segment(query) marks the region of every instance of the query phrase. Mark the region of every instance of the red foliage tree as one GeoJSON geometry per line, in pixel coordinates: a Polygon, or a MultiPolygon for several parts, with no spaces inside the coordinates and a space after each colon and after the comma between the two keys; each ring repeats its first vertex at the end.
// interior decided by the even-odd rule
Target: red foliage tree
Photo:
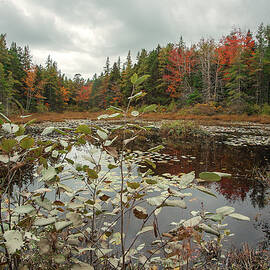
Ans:
{"type": "Polygon", "coordinates": [[[92,83],[90,83],[87,85],[82,86],[80,90],[79,90],[77,94],[76,99],[77,102],[85,104],[88,103],[92,92],[92,83]]]}
{"type": "MultiPolygon", "coordinates": [[[[233,32],[229,35],[221,39],[220,44],[217,48],[217,54],[220,66],[220,69],[225,69],[229,67],[234,64],[243,53],[251,54],[254,50],[255,46],[255,42],[252,37],[249,30],[246,34],[243,33],[239,30],[233,32]]],[[[225,72],[224,76],[225,74],[226,76],[226,70],[225,72]]]]}
{"type": "Polygon", "coordinates": [[[177,97],[181,96],[183,91],[190,89],[189,78],[191,74],[193,68],[195,64],[194,48],[188,49],[181,47],[177,47],[170,51],[168,58],[169,63],[167,67],[168,74],[163,76],[163,79],[168,82],[168,87],[167,91],[171,97],[177,97]]]}

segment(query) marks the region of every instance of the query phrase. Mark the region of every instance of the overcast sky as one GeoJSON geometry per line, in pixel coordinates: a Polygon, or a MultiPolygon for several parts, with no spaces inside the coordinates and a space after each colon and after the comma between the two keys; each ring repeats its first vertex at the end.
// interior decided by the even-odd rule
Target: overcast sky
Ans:
{"type": "Polygon", "coordinates": [[[182,35],[187,44],[196,43],[203,37],[212,37],[217,40],[231,31],[232,27],[239,27],[243,30],[249,29],[256,31],[259,23],[270,24],[270,0],[0,0],[0,33],[6,33],[8,44],[13,40],[20,46],[29,45],[35,64],[44,64],[48,55],[51,55],[52,59],[58,63],[58,68],[70,78],[79,73],[86,78],[91,78],[94,73],[100,73],[105,65],[106,57],[110,57],[111,64],[120,56],[123,62],[126,57],[129,49],[134,57],[143,48],[150,50],[155,48],[158,44],[165,45],[169,42],[177,42],[182,35]]]}

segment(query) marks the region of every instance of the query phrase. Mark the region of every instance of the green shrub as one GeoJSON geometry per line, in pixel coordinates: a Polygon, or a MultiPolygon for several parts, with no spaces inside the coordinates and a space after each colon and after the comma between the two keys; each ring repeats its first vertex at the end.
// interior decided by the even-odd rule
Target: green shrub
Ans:
{"type": "Polygon", "coordinates": [[[37,104],[36,107],[36,112],[40,113],[47,112],[48,112],[48,107],[46,105],[42,104],[37,104]]]}
{"type": "Polygon", "coordinates": [[[202,96],[200,92],[196,89],[188,96],[187,103],[189,105],[193,105],[193,104],[201,102],[201,98],[202,96]]]}
{"type": "Polygon", "coordinates": [[[261,113],[265,115],[270,115],[270,105],[266,103],[264,104],[263,105],[261,113]]]}
{"type": "Polygon", "coordinates": [[[247,104],[245,108],[245,113],[247,113],[249,115],[259,114],[261,111],[261,109],[259,105],[257,104],[247,104]]]}
{"type": "Polygon", "coordinates": [[[177,105],[174,99],[173,99],[171,103],[167,106],[167,112],[176,112],[177,110],[177,105]]]}

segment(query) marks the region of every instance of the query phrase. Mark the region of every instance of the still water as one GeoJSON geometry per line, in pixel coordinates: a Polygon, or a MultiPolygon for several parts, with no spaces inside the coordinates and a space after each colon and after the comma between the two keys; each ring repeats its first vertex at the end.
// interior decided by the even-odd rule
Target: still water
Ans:
{"type": "MultiPolygon", "coordinates": [[[[270,146],[237,146],[225,144],[222,140],[217,139],[213,137],[206,137],[204,138],[193,138],[176,141],[172,144],[168,144],[158,155],[150,157],[156,165],[155,174],[160,175],[167,173],[174,175],[195,171],[196,177],[202,172],[206,171],[223,172],[232,174],[232,178],[224,178],[219,182],[207,184],[207,187],[215,194],[217,198],[195,190],[186,190],[186,192],[190,192],[194,195],[186,199],[187,209],[168,207],[159,214],[159,223],[160,231],[165,232],[171,229],[170,223],[190,218],[190,211],[203,208],[215,213],[215,209],[224,206],[231,206],[235,208],[235,212],[250,217],[250,221],[239,221],[226,217],[224,223],[228,223],[228,227],[233,235],[223,245],[239,247],[246,243],[253,247],[262,244],[264,248],[268,248],[270,244],[270,191],[264,183],[256,178],[258,172],[270,170],[270,146]]],[[[140,174],[145,172],[147,168],[139,162],[141,156],[148,155],[147,151],[148,147],[146,143],[140,146],[136,145],[132,147],[137,161],[133,165],[133,177],[139,180],[140,174]]],[[[69,157],[78,163],[82,163],[82,156],[89,154],[89,147],[81,147],[72,151],[69,157]]],[[[140,225],[131,219],[127,237],[131,239],[138,231],[140,225]]],[[[152,233],[145,233],[144,238],[140,240],[150,243],[153,239],[152,233]]],[[[72,186],[78,186],[78,181],[69,180],[67,183],[72,186]]],[[[119,169],[114,169],[115,176],[119,175],[119,169]]],[[[103,155],[104,163],[110,158],[103,155]]],[[[35,188],[41,184],[34,183],[35,188]]],[[[97,148],[96,159],[99,155],[97,148]]]]}
{"type": "MultiPolygon", "coordinates": [[[[246,243],[253,247],[259,244],[266,248],[270,245],[270,208],[269,204],[270,200],[270,191],[263,183],[256,178],[257,172],[262,170],[269,169],[270,161],[270,148],[266,146],[238,146],[238,147],[227,145],[216,139],[207,137],[203,140],[198,138],[186,139],[167,146],[164,150],[152,158],[156,165],[155,174],[160,175],[167,173],[174,175],[195,171],[197,178],[200,172],[209,171],[224,172],[232,174],[232,178],[224,178],[219,182],[207,184],[207,187],[215,194],[217,198],[195,190],[184,190],[187,192],[192,192],[193,196],[185,200],[187,204],[187,209],[169,207],[159,213],[159,224],[161,232],[165,232],[171,229],[170,223],[190,218],[190,211],[203,208],[213,213],[218,208],[226,205],[234,207],[236,212],[244,215],[250,217],[250,221],[239,221],[226,217],[224,223],[227,223],[229,228],[234,236],[229,237],[226,245],[226,241],[223,245],[239,247],[246,243]]],[[[137,158],[138,162],[134,164],[133,177],[139,177],[140,173],[144,173],[147,169],[144,165],[140,164],[140,156],[149,155],[146,150],[147,146],[143,145],[138,148],[134,145],[134,154],[137,158]]],[[[138,232],[139,225],[131,219],[128,234],[130,238],[138,232]]],[[[80,162],[82,155],[87,154],[88,149],[79,149],[72,153],[74,159],[80,162]]],[[[152,233],[146,233],[143,240],[150,243],[153,239],[152,233]]],[[[116,171],[116,175],[120,173],[116,171]]]]}

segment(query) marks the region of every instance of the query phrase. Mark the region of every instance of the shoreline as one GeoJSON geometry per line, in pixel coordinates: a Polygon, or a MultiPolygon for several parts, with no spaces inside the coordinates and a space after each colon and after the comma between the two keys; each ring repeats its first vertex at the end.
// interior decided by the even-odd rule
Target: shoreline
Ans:
{"type": "MultiPolygon", "coordinates": [[[[172,120],[191,120],[199,123],[200,124],[207,123],[207,125],[216,125],[220,123],[233,124],[241,122],[246,122],[264,124],[270,124],[270,116],[266,115],[250,115],[252,116],[244,115],[232,115],[226,114],[204,115],[182,115],[176,112],[174,113],[148,113],[140,115],[140,119],[151,121],[172,120]]],[[[31,120],[36,119],[35,123],[40,123],[49,121],[54,122],[61,122],[67,120],[79,120],[77,119],[86,120],[97,120],[98,116],[102,114],[109,114],[108,111],[94,112],[75,112],[65,111],[67,112],[59,113],[53,112],[28,114],[30,117],[12,116],[11,115],[10,120],[15,123],[25,123],[31,120]]],[[[104,121],[109,121],[114,119],[121,120],[121,118],[111,118],[104,121]]],[[[130,120],[137,119],[134,117],[129,117],[130,120]]]]}

